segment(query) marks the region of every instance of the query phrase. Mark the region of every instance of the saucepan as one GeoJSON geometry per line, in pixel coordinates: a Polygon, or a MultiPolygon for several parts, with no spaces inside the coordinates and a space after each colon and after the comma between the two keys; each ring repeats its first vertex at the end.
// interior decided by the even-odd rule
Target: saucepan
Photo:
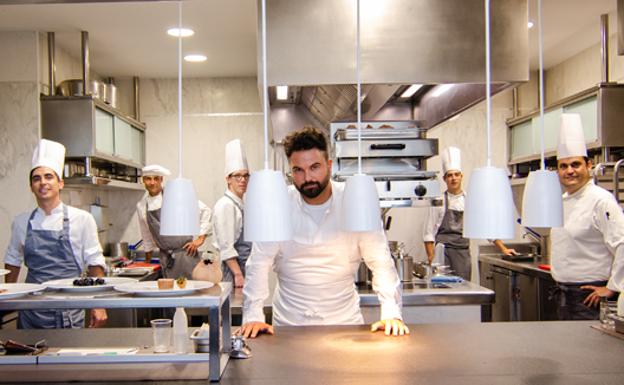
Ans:
{"type": "Polygon", "coordinates": [[[115,243],[110,243],[107,245],[108,249],[107,253],[104,254],[106,254],[113,257],[126,257],[126,259],[129,255],[128,248],[128,242],[117,242],[115,243]]]}

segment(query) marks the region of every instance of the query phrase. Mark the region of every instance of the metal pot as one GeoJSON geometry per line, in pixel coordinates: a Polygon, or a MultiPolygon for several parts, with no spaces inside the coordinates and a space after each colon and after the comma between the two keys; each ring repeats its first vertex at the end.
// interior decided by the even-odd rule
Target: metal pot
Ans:
{"type": "Polygon", "coordinates": [[[104,100],[105,102],[115,108],[117,107],[117,88],[114,84],[110,83],[106,85],[104,100]]]}
{"type": "Polygon", "coordinates": [[[128,242],[118,242],[116,243],[109,243],[108,246],[108,252],[107,254],[113,257],[126,257],[126,259],[129,255],[128,248],[128,242]]]}
{"type": "Polygon", "coordinates": [[[411,282],[413,278],[413,272],[414,264],[413,257],[405,256],[402,258],[393,258],[395,265],[399,278],[403,282],[411,282]]]}
{"type": "Polygon", "coordinates": [[[90,89],[92,96],[99,99],[103,101],[105,101],[107,85],[101,81],[93,80],[91,83],[91,89],[90,89]]]}
{"type": "Polygon", "coordinates": [[[82,79],[69,79],[61,82],[57,87],[57,93],[63,96],[83,96],[83,83],[82,79]]]}

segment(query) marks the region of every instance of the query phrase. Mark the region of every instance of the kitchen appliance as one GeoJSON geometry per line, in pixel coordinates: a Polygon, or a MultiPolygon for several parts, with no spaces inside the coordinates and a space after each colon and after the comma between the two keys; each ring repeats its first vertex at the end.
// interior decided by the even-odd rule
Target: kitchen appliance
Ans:
{"type": "MultiPolygon", "coordinates": [[[[417,121],[364,121],[361,133],[362,172],[374,178],[380,200],[380,207],[385,208],[406,206],[441,205],[441,194],[439,182],[436,177],[437,172],[426,171],[426,159],[438,154],[438,140],[425,138],[424,133],[417,121]]],[[[358,135],[355,122],[335,122],[330,124],[330,137],[333,154],[332,176],[340,181],[358,173],[358,135]]]]}

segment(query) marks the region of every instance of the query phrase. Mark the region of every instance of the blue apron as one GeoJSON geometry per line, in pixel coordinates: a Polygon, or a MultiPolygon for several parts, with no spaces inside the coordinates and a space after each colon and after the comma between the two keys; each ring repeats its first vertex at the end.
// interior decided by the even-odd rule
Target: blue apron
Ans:
{"type": "MultiPolygon", "coordinates": [[[[243,276],[246,276],[245,269],[245,265],[248,258],[251,252],[252,246],[252,242],[248,242],[244,241],[244,225],[241,229],[241,232],[238,238],[234,244],[234,247],[238,254],[237,260],[241,270],[243,276]]],[[[233,282],[233,276],[232,272],[224,261],[222,264],[222,269],[224,274],[222,281],[233,282]]],[[[242,207],[233,198],[226,194],[225,196],[230,199],[239,210],[240,210],[243,217],[243,224],[244,222],[244,211],[242,207]]]]}
{"type": "MultiPolygon", "coordinates": [[[[32,230],[31,222],[37,210],[34,210],[29,218],[24,248],[24,262],[28,269],[26,282],[39,284],[54,279],[73,278],[81,276],[82,269],[78,264],[74,256],[70,241],[69,219],[67,206],[63,204],[63,227],[61,231],[51,230],[32,230]]],[[[47,329],[56,328],[77,328],[84,327],[85,310],[64,310],[24,311],[19,311],[18,328],[25,329],[43,328],[47,329]]]]}

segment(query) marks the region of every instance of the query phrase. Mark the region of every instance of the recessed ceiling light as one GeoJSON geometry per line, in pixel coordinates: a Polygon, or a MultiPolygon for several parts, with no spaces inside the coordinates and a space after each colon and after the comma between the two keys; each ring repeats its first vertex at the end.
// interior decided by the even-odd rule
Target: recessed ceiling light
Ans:
{"type": "Polygon", "coordinates": [[[288,98],[288,86],[277,86],[276,89],[276,98],[279,100],[287,100],[288,98]]]}
{"type": "Polygon", "coordinates": [[[207,58],[205,55],[199,54],[187,54],[189,55],[185,55],[184,59],[189,62],[202,62],[207,60],[207,58]]]}
{"type": "Polygon", "coordinates": [[[167,30],[167,34],[171,36],[178,37],[178,36],[187,37],[194,35],[194,31],[192,29],[186,28],[171,28],[167,30]]]}
{"type": "Polygon", "coordinates": [[[528,27],[529,29],[533,27],[534,25],[535,24],[531,21],[528,21],[528,27]]]}
{"type": "Polygon", "coordinates": [[[439,85],[435,87],[432,93],[433,98],[434,97],[437,97],[441,95],[450,89],[453,85],[454,84],[442,84],[444,85],[439,85]]]}
{"type": "Polygon", "coordinates": [[[414,84],[409,87],[401,94],[401,98],[408,98],[414,95],[415,92],[419,90],[422,86],[422,84],[414,84]]]}

